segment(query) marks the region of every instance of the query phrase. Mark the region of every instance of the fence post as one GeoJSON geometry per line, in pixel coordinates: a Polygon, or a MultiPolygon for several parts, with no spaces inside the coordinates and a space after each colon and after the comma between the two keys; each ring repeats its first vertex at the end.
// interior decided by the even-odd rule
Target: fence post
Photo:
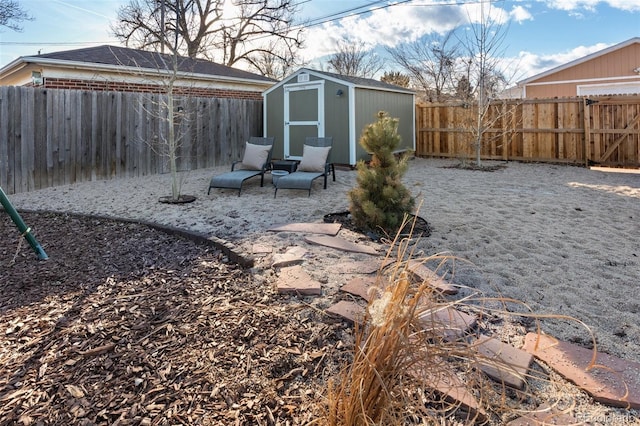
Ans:
{"type": "Polygon", "coordinates": [[[588,99],[585,97],[583,100],[583,110],[584,136],[583,140],[584,145],[585,167],[589,168],[589,162],[591,153],[590,150],[590,111],[588,99]]]}

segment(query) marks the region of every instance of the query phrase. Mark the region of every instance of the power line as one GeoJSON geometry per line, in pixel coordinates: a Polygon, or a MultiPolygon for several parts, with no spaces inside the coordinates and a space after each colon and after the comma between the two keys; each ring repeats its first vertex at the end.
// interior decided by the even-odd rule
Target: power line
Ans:
{"type": "MultiPolygon", "coordinates": [[[[342,11],[333,13],[325,16],[312,19],[306,24],[315,25],[315,22],[320,22],[320,21],[324,22],[326,20],[330,18],[337,18],[346,13],[353,12],[360,9],[372,7],[370,6],[384,2],[388,0],[376,0],[374,2],[342,11]]],[[[300,4],[312,1],[310,0],[305,0],[307,1],[299,3],[300,4]]],[[[361,13],[365,13],[369,11],[365,11],[361,13]]]]}
{"type": "Polygon", "coordinates": [[[386,0],[379,0],[372,3],[338,12],[322,17],[311,20],[309,23],[299,25],[292,30],[309,28],[340,19],[356,16],[375,11],[388,8],[413,1],[414,0],[403,0],[393,3],[389,3],[385,5],[373,8],[370,7],[376,4],[388,2],[386,0]],[[366,10],[357,11],[363,9],[366,8],[366,10]]]}

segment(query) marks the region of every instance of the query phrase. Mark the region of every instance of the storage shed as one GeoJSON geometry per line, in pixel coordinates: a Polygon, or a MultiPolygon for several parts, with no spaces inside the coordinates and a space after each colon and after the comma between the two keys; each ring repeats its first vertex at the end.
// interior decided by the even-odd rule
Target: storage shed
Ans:
{"type": "Polygon", "coordinates": [[[264,136],[274,136],[276,141],[273,153],[274,159],[301,159],[305,136],[333,137],[333,146],[330,159],[333,163],[354,166],[359,159],[369,159],[368,153],[360,146],[359,141],[362,131],[367,125],[376,121],[378,111],[386,111],[392,117],[399,119],[398,132],[402,139],[400,151],[415,150],[415,99],[414,92],[408,89],[375,80],[348,76],[302,68],[267,90],[263,93],[264,105],[264,136]]]}

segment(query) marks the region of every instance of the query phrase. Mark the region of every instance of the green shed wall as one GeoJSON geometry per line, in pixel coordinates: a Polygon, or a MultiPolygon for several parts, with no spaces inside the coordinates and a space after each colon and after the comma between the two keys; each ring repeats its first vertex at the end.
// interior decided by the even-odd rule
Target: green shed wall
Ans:
{"type": "Polygon", "coordinates": [[[266,136],[271,136],[275,137],[272,157],[275,159],[282,159],[284,156],[284,129],[283,125],[284,119],[284,89],[282,85],[266,95],[265,98],[265,112],[266,136]]]}
{"type": "Polygon", "coordinates": [[[329,136],[333,137],[333,145],[330,158],[332,162],[340,164],[349,164],[349,93],[348,86],[331,81],[325,80],[325,136],[329,136]],[[343,93],[340,97],[336,96],[337,90],[342,90],[343,93]]]}
{"type": "MultiPolygon", "coordinates": [[[[359,88],[355,88],[355,116],[354,120],[355,130],[355,140],[350,141],[350,129],[349,114],[350,94],[349,85],[326,79],[310,74],[310,81],[324,80],[325,136],[333,136],[333,147],[331,151],[331,161],[340,164],[354,164],[350,158],[350,143],[355,144],[356,160],[371,158],[360,145],[359,140],[364,128],[375,121],[379,111],[386,111],[393,117],[399,119],[399,127],[398,131],[402,139],[401,145],[399,149],[410,150],[414,149],[414,112],[413,95],[405,93],[397,93],[388,91],[359,88]],[[337,90],[342,90],[342,96],[336,96],[337,90]]],[[[284,85],[297,83],[297,74],[282,81],[265,96],[266,103],[265,108],[266,135],[275,137],[275,144],[273,154],[274,159],[284,158],[284,85]]]]}
{"type": "Polygon", "coordinates": [[[365,127],[377,120],[377,115],[379,111],[386,111],[390,116],[399,120],[398,129],[398,133],[401,138],[401,144],[399,150],[414,150],[414,109],[413,96],[410,94],[390,92],[366,89],[356,89],[356,103],[355,107],[356,111],[355,123],[356,135],[356,159],[369,159],[370,157],[367,152],[363,149],[359,142],[360,138],[365,127]]]}

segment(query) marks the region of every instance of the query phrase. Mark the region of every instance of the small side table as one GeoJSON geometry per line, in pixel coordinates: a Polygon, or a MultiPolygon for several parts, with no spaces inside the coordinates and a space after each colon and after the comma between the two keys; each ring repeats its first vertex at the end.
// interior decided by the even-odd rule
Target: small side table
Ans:
{"type": "Polygon", "coordinates": [[[271,171],[272,181],[273,185],[277,187],[277,182],[279,178],[285,176],[289,174],[289,172],[285,170],[275,169],[271,171]]]}
{"type": "Polygon", "coordinates": [[[298,162],[294,160],[274,160],[276,161],[272,161],[272,170],[283,170],[292,173],[296,171],[298,164],[298,162]]]}

